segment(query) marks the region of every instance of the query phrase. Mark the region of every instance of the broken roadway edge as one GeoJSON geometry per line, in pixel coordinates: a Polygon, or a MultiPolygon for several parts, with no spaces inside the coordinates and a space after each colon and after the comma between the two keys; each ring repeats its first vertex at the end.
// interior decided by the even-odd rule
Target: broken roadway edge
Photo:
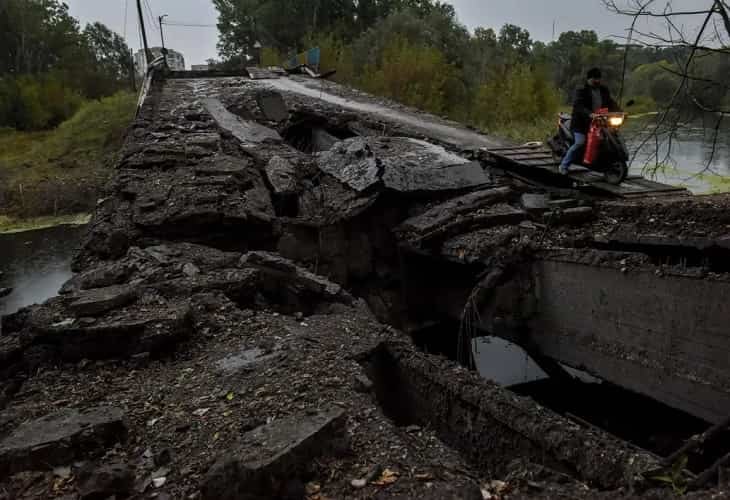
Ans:
{"type": "MultiPolygon", "coordinates": [[[[391,230],[444,200],[484,187],[485,178],[467,177],[432,190],[411,187],[433,175],[428,167],[398,178],[398,163],[375,154],[378,180],[360,193],[319,169],[319,159],[286,144],[289,120],[260,108],[262,86],[240,79],[155,81],[126,141],[116,175],[94,216],[83,248],[74,262],[76,274],[64,287],[61,296],[8,317],[1,340],[0,461],[13,475],[0,480],[2,490],[28,498],[118,495],[221,498],[321,497],[340,498],[455,498],[573,496],[593,499],[610,489],[610,498],[627,497],[650,486],[642,474],[656,467],[656,459],[598,432],[575,424],[530,400],[508,391],[449,361],[419,352],[405,336],[375,320],[398,310],[397,293],[383,287],[399,243],[391,230]],[[57,422],[121,406],[123,417],[114,412],[114,430],[94,439],[96,424],[62,427],[57,422]],[[358,282],[371,308],[339,285],[358,282]],[[30,428],[44,443],[23,439],[30,428]],[[288,162],[271,169],[274,157],[288,162]],[[218,124],[209,109],[226,119],[218,124]],[[36,453],[39,447],[58,459],[36,453]],[[408,180],[390,184],[385,178],[408,180]]],[[[490,215],[491,202],[514,201],[515,192],[503,190],[471,196],[448,209],[468,221],[447,222],[440,212],[402,226],[404,234],[445,227],[480,231],[528,217],[499,209],[490,215]]],[[[332,106],[306,96],[286,93],[290,119],[329,113],[332,106]]],[[[334,120],[351,131],[379,130],[378,118],[340,110],[334,120]]],[[[451,156],[413,141],[393,141],[392,146],[419,155],[451,156]]],[[[356,140],[346,139],[342,150],[361,158],[372,154],[356,140]]],[[[380,139],[367,148],[376,151],[389,143],[380,139]]],[[[408,127],[397,123],[393,128],[408,137],[408,127]]]]}

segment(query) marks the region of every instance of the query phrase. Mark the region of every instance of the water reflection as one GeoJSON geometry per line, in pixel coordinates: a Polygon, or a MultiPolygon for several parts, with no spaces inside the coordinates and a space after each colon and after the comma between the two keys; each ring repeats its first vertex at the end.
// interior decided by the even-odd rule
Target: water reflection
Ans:
{"type": "Polygon", "coordinates": [[[522,348],[503,339],[496,337],[481,337],[473,341],[474,356],[479,374],[483,377],[504,386],[509,386],[531,382],[547,378],[545,373],[529,356],[522,348]]]}
{"type": "Polygon", "coordinates": [[[0,287],[10,287],[14,289],[13,293],[0,301],[0,315],[11,313],[22,307],[36,303],[40,303],[57,294],[62,284],[71,277],[70,262],[83,234],[84,228],[80,226],[59,226],[54,228],[11,234],[0,234],[0,269],[4,274],[0,282],[0,287]]]}
{"type": "Polygon", "coordinates": [[[650,122],[644,122],[641,128],[638,124],[628,130],[625,136],[632,153],[637,153],[631,168],[632,173],[641,174],[650,177],[649,173],[644,170],[647,165],[661,164],[663,168],[655,174],[654,179],[660,182],[686,187],[696,194],[703,194],[722,191],[730,191],[730,128],[722,129],[716,139],[713,126],[703,127],[701,123],[682,127],[670,144],[666,135],[662,137],[658,144],[652,139],[642,145],[643,139],[647,137],[648,131],[652,130],[650,122]]]}

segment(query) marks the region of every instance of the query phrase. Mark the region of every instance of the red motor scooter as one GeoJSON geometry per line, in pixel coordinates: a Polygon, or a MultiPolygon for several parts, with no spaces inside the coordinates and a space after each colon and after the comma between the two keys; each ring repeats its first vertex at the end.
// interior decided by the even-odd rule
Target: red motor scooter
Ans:
{"type": "MultiPolygon", "coordinates": [[[[606,181],[612,184],[619,184],[625,180],[628,174],[629,153],[619,131],[626,119],[627,114],[622,112],[610,112],[606,109],[601,109],[591,116],[591,126],[587,138],[586,144],[582,151],[578,151],[575,156],[574,163],[594,171],[603,173],[606,181]]],[[[547,141],[555,157],[560,162],[574,142],[574,138],[571,128],[571,115],[560,112],[557,132],[555,136],[547,141]]]]}

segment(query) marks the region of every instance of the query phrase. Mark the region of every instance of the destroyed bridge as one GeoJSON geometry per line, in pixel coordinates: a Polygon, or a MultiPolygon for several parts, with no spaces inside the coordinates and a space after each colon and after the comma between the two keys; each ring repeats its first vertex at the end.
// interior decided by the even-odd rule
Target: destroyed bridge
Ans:
{"type": "Polygon", "coordinates": [[[690,490],[694,498],[725,498],[722,481],[730,447],[726,429],[730,415],[730,196],[701,196],[635,176],[617,188],[586,171],[558,177],[551,157],[538,147],[519,147],[450,122],[316,78],[254,70],[241,76],[182,73],[150,74],[115,170],[73,264],[75,273],[56,298],[5,317],[0,338],[0,499],[13,498],[408,498],[431,499],[561,498],[664,498],[690,490]],[[548,377],[535,387],[505,387],[478,375],[476,339],[504,338],[524,349],[548,377]]]}

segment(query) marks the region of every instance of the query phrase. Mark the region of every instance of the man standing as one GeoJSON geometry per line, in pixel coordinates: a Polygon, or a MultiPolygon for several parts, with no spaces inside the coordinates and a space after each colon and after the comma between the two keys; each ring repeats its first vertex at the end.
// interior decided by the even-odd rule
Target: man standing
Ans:
{"type": "Polygon", "coordinates": [[[618,105],[613,99],[608,88],[601,83],[602,74],[600,68],[593,68],[587,72],[587,81],[584,87],[577,89],[574,102],[571,123],[571,128],[575,141],[566,154],[560,165],[560,173],[567,174],[576,152],[582,149],[586,143],[586,139],[591,123],[591,115],[602,108],[607,108],[611,111],[619,111],[618,105]]]}

